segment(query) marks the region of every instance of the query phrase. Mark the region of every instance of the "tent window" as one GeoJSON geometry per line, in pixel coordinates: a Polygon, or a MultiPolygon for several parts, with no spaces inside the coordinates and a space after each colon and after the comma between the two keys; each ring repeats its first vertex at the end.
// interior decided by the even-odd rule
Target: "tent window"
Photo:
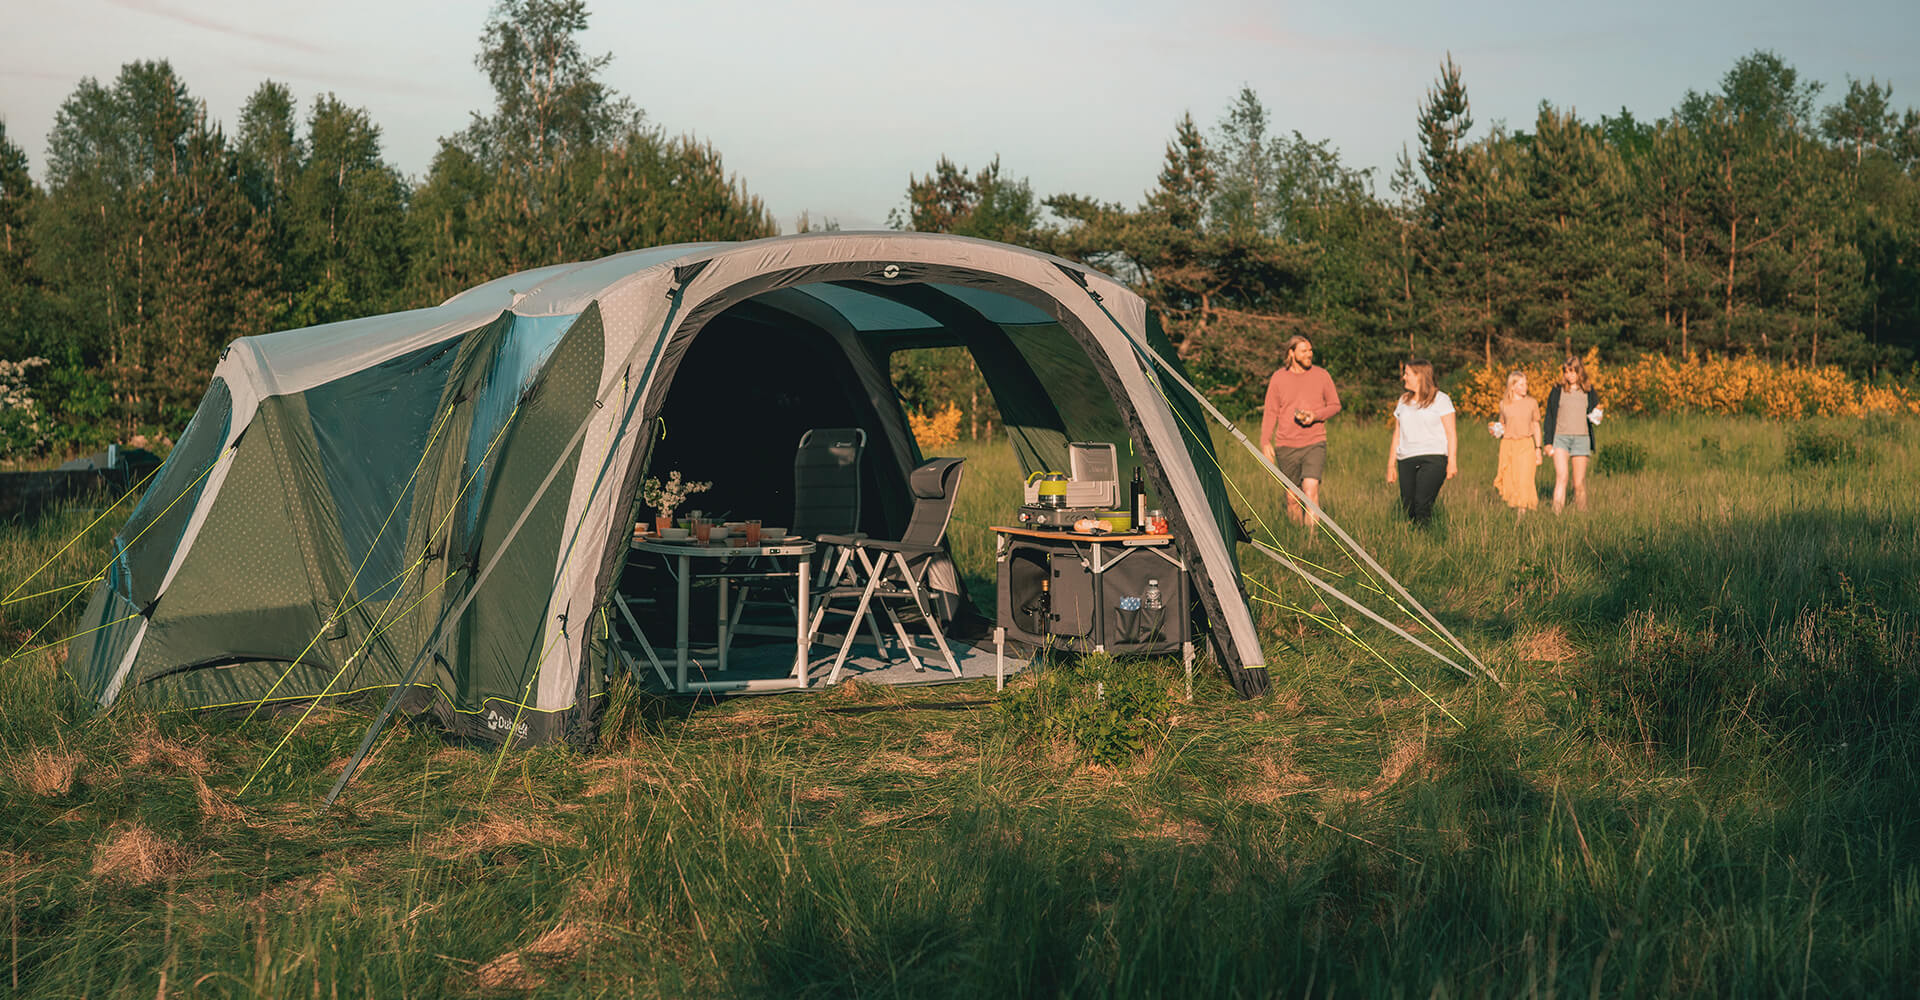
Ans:
{"type": "MultiPolygon", "coordinates": [[[[488,449],[566,331],[576,319],[575,315],[534,317],[514,316],[491,365],[487,378],[473,404],[472,426],[468,442],[465,468],[471,473],[486,459],[488,449]]],[[[464,514],[465,526],[470,534],[476,524],[482,500],[487,494],[488,469],[480,469],[468,491],[464,514]]]]}

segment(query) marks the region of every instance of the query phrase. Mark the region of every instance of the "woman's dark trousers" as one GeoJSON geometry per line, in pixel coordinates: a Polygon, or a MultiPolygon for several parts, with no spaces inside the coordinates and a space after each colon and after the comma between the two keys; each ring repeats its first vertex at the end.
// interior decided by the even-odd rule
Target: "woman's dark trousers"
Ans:
{"type": "Polygon", "coordinates": [[[1446,477],[1447,457],[1443,454],[1413,456],[1397,460],[1397,471],[1403,508],[1409,519],[1415,524],[1424,525],[1430,520],[1435,502],[1446,477]]]}

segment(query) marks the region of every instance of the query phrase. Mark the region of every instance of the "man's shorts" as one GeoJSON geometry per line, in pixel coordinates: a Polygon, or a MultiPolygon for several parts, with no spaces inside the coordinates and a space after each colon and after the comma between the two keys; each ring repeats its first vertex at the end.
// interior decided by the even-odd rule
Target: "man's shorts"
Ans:
{"type": "Polygon", "coordinates": [[[1275,448],[1275,463],[1282,473],[1297,484],[1309,479],[1321,480],[1326,458],[1326,442],[1319,442],[1308,446],[1275,448]]]}
{"type": "Polygon", "coordinates": [[[1590,457],[1593,453],[1591,436],[1584,434],[1580,435],[1555,435],[1552,442],[1553,447],[1573,457],[1590,457]]]}

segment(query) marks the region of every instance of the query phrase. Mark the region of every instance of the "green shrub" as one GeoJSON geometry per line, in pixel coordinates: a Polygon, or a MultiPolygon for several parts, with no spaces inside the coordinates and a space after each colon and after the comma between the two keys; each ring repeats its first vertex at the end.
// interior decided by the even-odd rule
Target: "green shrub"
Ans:
{"type": "Polygon", "coordinates": [[[1862,457],[1860,446],[1849,436],[1808,426],[1799,426],[1791,433],[1786,451],[1786,460],[1789,467],[1831,466],[1854,463],[1862,457]]]}
{"type": "Polygon", "coordinates": [[[1642,444],[1631,441],[1617,441],[1596,450],[1596,472],[1606,475],[1638,473],[1644,469],[1648,461],[1648,449],[1642,444]]]}
{"type": "Polygon", "coordinates": [[[1003,728],[1022,744],[1048,743],[1068,747],[1088,761],[1110,765],[1125,763],[1137,757],[1163,728],[1171,703],[1164,678],[1151,662],[1137,659],[1118,660],[1109,654],[1098,653],[1072,657],[1038,673],[1031,683],[1008,691],[997,707],[1003,728]]]}

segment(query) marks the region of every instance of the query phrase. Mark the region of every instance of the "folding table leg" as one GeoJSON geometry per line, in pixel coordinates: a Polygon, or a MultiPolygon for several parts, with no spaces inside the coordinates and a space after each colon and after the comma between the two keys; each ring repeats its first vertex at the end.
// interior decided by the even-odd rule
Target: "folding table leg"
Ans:
{"type": "MultiPolygon", "coordinates": [[[[623,595],[616,592],[615,599],[616,606],[631,629],[664,687],[673,688],[673,682],[654,650],[651,642],[639,624],[623,595]]],[[[636,677],[640,676],[636,670],[636,677]]]]}
{"type": "Polygon", "coordinates": [[[717,579],[717,610],[716,614],[717,650],[717,671],[727,672],[730,637],[728,605],[729,587],[729,578],[722,573],[717,579]]]}

